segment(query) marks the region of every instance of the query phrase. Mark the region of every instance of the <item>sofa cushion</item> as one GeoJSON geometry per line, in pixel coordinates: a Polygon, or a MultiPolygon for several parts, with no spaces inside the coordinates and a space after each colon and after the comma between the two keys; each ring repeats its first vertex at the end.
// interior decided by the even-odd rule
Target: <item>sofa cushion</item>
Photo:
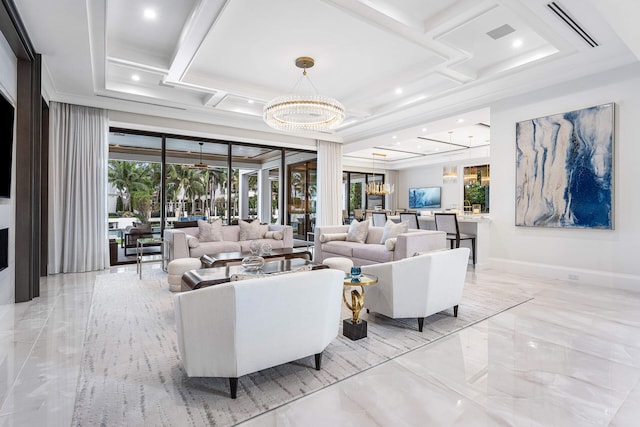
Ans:
{"type": "Polygon", "coordinates": [[[392,251],[388,251],[385,245],[375,244],[367,244],[365,245],[360,245],[357,247],[353,248],[353,257],[356,258],[369,260],[377,262],[385,262],[392,261],[394,252],[392,251]]]}
{"type": "Polygon", "coordinates": [[[350,225],[347,234],[347,241],[350,242],[364,243],[367,239],[368,229],[369,231],[370,220],[366,220],[362,222],[358,222],[355,218],[350,225]]]}
{"type": "Polygon", "coordinates": [[[321,248],[323,252],[327,252],[347,257],[352,257],[354,248],[365,246],[364,244],[355,242],[339,241],[332,241],[330,242],[321,244],[321,248]]]}
{"type": "Polygon", "coordinates": [[[403,222],[396,224],[392,220],[388,220],[385,224],[382,236],[379,242],[381,244],[385,244],[388,239],[397,237],[400,234],[404,233],[408,231],[408,222],[403,222]]]}
{"type": "Polygon", "coordinates": [[[240,229],[239,236],[240,241],[260,239],[264,236],[265,228],[261,228],[261,224],[257,221],[247,222],[239,218],[238,223],[240,229]]]}
{"type": "Polygon", "coordinates": [[[219,218],[210,223],[202,220],[198,220],[198,225],[199,231],[198,240],[201,242],[210,242],[221,241],[223,240],[222,233],[222,222],[219,218]]]}
{"type": "Polygon", "coordinates": [[[388,251],[394,251],[396,246],[397,241],[397,237],[392,237],[394,238],[387,239],[385,242],[385,246],[388,251]]]}
{"type": "Polygon", "coordinates": [[[241,251],[241,246],[239,242],[223,241],[217,242],[201,242],[199,247],[190,249],[190,257],[194,258],[198,258],[206,254],[212,254],[226,252],[237,252],[241,251]]]}
{"type": "Polygon", "coordinates": [[[332,241],[346,241],[348,233],[324,233],[320,235],[320,242],[324,243],[332,241]]]}
{"type": "Polygon", "coordinates": [[[369,227],[369,230],[366,242],[364,243],[371,244],[380,244],[380,243],[384,229],[383,227],[369,227]]]}
{"type": "Polygon", "coordinates": [[[189,248],[195,248],[199,246],[200,244],[200,243],[199,239],[194,236],[188,235],[186,235],[187,241],[189,248]]]}
{"type": "Polygon", "coordinates": [[[239,241],[239,226],[237,225],[227,225],[222,227],[222,232],[223,240],[226,241],[232,241],[236,242],[239,241]]]}
{"type": "Polygon", "coordinates": [[[264,233],[264,238],[267,239],[282,240],[284,236],[283,232],[281,231],[268,231],[264,233]]]}

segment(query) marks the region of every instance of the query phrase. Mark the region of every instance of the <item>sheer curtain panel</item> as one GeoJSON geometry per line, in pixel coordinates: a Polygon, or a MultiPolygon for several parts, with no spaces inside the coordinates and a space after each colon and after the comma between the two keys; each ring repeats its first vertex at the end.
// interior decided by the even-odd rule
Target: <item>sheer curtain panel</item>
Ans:
{"type": "Polygon", "coordinates": [[[81,272],[104,269],[109,266],[106,198],[107,200],[108,123],[107,112],[101,109],[51,102],[50,109],[49,204],[49,253],[48,268],[50,274],[73,272],[81,272]]]}
{"type": "Polygon", "coordinates": [[[318,189],[316,226],[342,225],[342,193],[343,189],[342,178],[342,145],[337,143],[318,140],[317,145],[317,181],[318,189]]]}

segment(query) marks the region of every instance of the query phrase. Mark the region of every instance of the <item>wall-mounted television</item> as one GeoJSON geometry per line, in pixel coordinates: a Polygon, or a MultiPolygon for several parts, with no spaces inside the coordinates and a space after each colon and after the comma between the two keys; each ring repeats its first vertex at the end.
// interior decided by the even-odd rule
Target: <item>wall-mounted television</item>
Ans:
{"type": "Polygon", "coordinates": [[[414,209],[426,209],[441,208],[441,187],[423,187],[419,188],[409,188],[409,208],[414,209]]]}
{"type": "Polygon", "coordinates": [[[12,167],[13,140],[14,130],[14,119],[15,111],[13,106],[5,96],[0,91],[0,198],[10,198],[11,187],[12,167]]]}

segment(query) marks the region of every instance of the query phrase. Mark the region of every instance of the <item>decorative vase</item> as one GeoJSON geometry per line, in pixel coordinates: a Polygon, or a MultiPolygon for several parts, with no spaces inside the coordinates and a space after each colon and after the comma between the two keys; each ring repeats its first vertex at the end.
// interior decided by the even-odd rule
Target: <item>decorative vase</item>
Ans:
{"type": "Polygon", "coordinates": [[[271,244],[267,243],[263,243],[260,247],[260,255],[270,255],[272,251],[272,248],[271,244]]]}
{"type": "Polygon", "coordinates": [[[261,247],[259,242],[256,240],[251,240],[250,243],[249,248],[252,255],[258,255],[260,251],[261,247]]]}
{"type": "Polygon", "coordinates": [[[241,264],[244,269],[248,271],[257,271],[261,269],[264,265],[265,261],[263,257],[255,255],[252,255],[247,257],[243,258],[241,264]]]}

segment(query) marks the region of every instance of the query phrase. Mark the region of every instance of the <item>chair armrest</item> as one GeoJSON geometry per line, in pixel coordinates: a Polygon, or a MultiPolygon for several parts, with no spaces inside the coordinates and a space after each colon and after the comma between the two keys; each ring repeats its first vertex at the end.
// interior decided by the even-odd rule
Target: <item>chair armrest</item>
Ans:
{"type": "Polygon", "coordinates": [[[235,343],[236,332],[235,327],[236,322],[235,315],[236,309],[234,288],[230,283],[181,293],[174,296],[174,306],[176,322],[176,329],[180,356],[188,376],[237,377],[236,361],[237,351],[235,343]]]}
{"type": "Polygon", "coordinates": [[[184,231],[173,229],[166,229],[164,232],[165,239],[169,250],[169,260],[181,258],[186,258],[190,257],[190,252],[186,233],[184,231]]]}
{"type": "Polygon", "coordinates": [[[394,253],[394,260],[397,260],[411,257],[417,252],[427,252],[446,248],[446,234],[442,231],[430,231],[426,230],[424,231],[403,233],[397,236],[396,247],[394,253]]]}

